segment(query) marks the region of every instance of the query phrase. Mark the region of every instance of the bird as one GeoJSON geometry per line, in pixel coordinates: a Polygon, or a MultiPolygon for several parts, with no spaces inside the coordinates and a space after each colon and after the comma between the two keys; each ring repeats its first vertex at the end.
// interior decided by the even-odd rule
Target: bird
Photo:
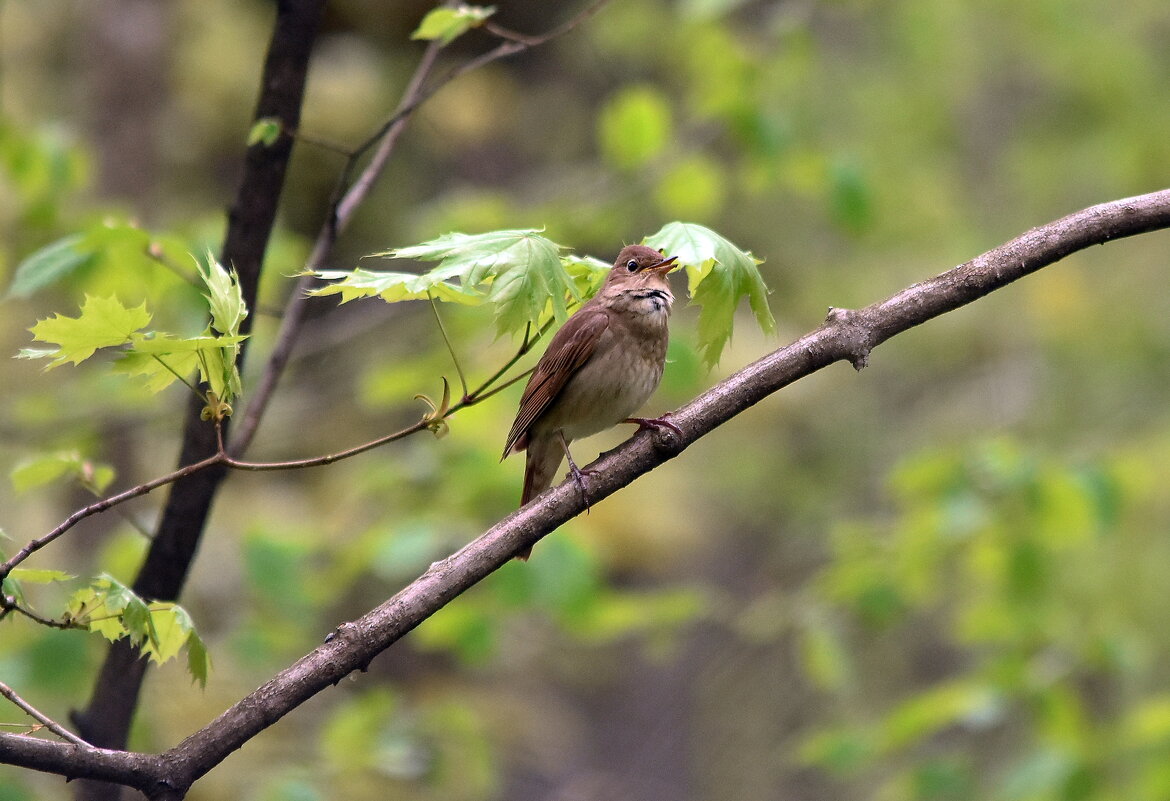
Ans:
{"type": "MultiPolygon", "coordinates": [[[[637,423],[640,429],[665,427],[681,434],[676,426],[663,417],[651,419],[629,417],[651,397],[662,379],[669,336],[668,322],[674,298],[666,275],[677,266],[676,259],[645,245],[627,245],[621,250],[598,292],[575,312],[555,334],[528,381],[521,398],[518,412],[509,432],[501,461],[514,452],[527,451],[521,507],[549,487],[563,458],[567,458],[573,478],[588,503],[583,473],[576,465],[569,450],[569,443],[624,422],[637,423]]],[[[530,546],[520,549],[514,557],[526,561],[532,550],[530,546]]]]}

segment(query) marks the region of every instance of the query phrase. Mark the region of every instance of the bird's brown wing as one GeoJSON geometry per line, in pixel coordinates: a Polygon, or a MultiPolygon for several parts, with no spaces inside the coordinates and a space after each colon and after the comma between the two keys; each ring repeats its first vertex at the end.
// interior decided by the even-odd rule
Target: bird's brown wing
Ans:
{"type": "Polygon", "coordinates": [[[601,308],[588,309],[584,308],[570,318],[554,337],[545,353],[540,360],[523,393],[517,415],[507,438],[503,459],[518,445],[531,426],[548,408],[569,380],[591,357],[597,343],[609,324],[608,314],[601,308]]]}

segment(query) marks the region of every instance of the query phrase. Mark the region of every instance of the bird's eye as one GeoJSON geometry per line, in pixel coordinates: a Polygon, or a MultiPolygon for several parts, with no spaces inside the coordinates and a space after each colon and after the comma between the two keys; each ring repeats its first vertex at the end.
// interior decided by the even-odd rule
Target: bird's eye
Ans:
{"type": "Polygon", "coordinates": [[[631,272],[635,272],[638,267],[637,261],[631,258],[626,264],[627,270],[631,272]]]}

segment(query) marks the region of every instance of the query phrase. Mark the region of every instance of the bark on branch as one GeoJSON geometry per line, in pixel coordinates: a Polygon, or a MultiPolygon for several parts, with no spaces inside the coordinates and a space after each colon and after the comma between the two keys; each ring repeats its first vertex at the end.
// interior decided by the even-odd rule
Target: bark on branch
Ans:
{"type": "MultiPolygon", "coordinates": [[[[536,541],[585,509],[583,500],[572,480],[547,492],[531,504],[511,514],[461,550],[439,562],[389,600],[358,619],[339,626],[323,644],[223,713],[220,717],[173,748],[157,756],[106,750],[0,733],[0,761],[69,776],[90,776],[137,787],[156,799],[180,799],[191,784],[256,735],[312,697],[356,670],[364,670],[372,659],[471,586],[507,562],[515,551],[536,541]]],[[[767,355],[707,391],[671,415],[682,436],[665,429],[643,432],[595,462],[589,480],[590,501],[595,503],[685,450],[691,443],[788,384],[841,360],[863,368],[872,349],[899,333],[969,303],[1077,251],[1123,237],[1170,227],[1170,189],[1094,206],[1032,230],[968,262],[860,310],[831,309],[825,324],[794,342],[767,355]]]]}

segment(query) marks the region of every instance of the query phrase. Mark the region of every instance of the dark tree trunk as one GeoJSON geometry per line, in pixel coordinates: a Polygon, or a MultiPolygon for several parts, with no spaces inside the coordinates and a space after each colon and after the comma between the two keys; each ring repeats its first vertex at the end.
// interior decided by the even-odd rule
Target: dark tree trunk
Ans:
{"type": "MultiPolygon", "coordinates": [[[[270,147],[260,143],[248,148],[240,187],[231,209],[220,261],[238,272],[242,292],[249,309],[255,308],[262,263],[276,213],[294,140],[285,132],[270,147]]],[[[132,588],[147,599],[177,601],[192,564],[224,470],[215,467],[180,480],[172,486],[156,535],[132,588]]],[[[255,119],[274,117],[281,121],[284,132],[297,130],[311,50],[321,21],[326,0],[279,0],[276,4],[276,18],[265,64],[255,119]]],[[[147,665],[134,648],[121,641],[110,648],[87,709],[74,713],[73,719],[83,738],[100,747],[124,749],[147,665]]],[[[191,464],[216,453],[217,443],[213,426],[199,418],[203,402],[194,397],[186,407],[180,465],[191,464]]],[[[78,800],[118,799],[120,787],[102,782],[80,781],[76,793],[78,800]]],[[[246,333],[250,322],[245,320],[241,333],[246,333]]]]}

